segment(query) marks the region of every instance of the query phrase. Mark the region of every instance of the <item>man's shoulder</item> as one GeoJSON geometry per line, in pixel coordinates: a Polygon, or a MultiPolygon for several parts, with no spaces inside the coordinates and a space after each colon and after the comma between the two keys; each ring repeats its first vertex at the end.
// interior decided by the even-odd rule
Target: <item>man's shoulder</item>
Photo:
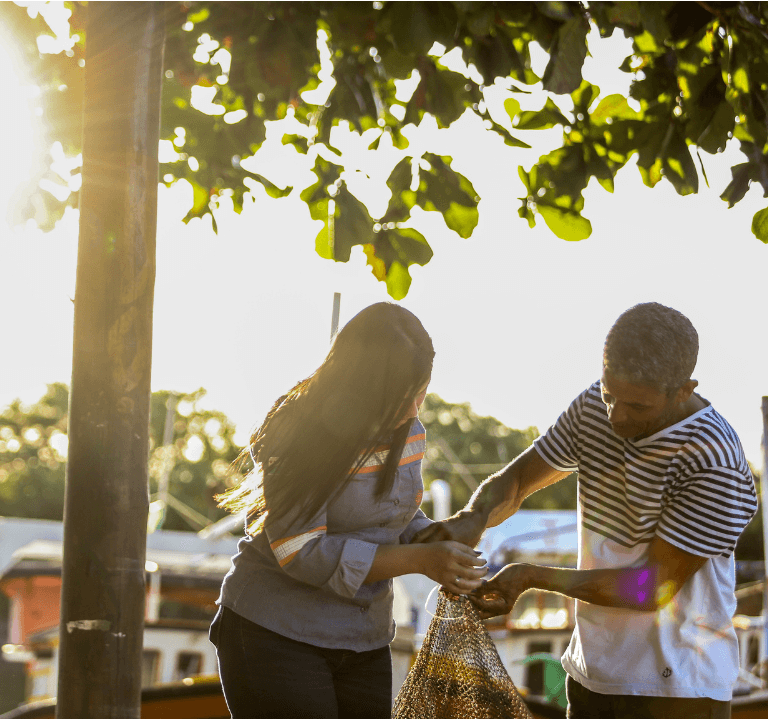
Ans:
{"type": "Polygon", "coordinates": [[[721,467],[738,470],[746,475],[751,475],[739,437],[735,430],[710,402],[706,407],[698,412],[681,428],[684,438],[683,451],[695,455],[700,463],[706,467],[721,467]]]}

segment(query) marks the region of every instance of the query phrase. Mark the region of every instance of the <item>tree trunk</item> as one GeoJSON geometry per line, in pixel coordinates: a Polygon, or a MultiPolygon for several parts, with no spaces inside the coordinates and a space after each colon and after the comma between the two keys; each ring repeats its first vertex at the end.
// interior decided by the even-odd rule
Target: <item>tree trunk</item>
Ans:
{"type": "Polygon", "coordinates": [[[73,368],[69,413],[69,443],[64,516],[64,540],[57,717],[61,719],[138,719],[140,715],[141,663],[145,593],[146,530],[148,507],[148,450],[160,104],[164,28],[163,3],[139,2],[124,3],[96,2],[88,4],[84,113],[83,178],[75,301],[73,368]]]}

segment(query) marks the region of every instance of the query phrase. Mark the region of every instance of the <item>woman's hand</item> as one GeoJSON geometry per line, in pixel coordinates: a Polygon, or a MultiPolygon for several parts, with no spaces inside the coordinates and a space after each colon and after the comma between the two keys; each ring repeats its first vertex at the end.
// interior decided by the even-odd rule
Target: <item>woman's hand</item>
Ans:
{"type": "Polygon", "coordinates": [[[475,606],[481,619],[507,614],[511,611],[519,596],[525,591],[531,587],[527,564],[511,564],[506,566],[491,579],[469,594],[469,599],[475,606]]]}
{"type": "Polygon", "coordinates": [[[483,517],[479,513],[469,510],[462,510],[452,517],[436,522],[416,533],[411,541],[412,544],[437,542],[449,540],[461,543],[470,547],[476,546],[480,539],[485,528],[483,517]]]}
{"type": "Polygon", "coordinates": [[[477,552],[464,544],[454,541],[434,541],[426,544],[408,545],[418,550],[417,571],[442,585],[445,589],[455,594],[466,594],[480,587],[482,583],[482,578],[487,574],[486,560],[479,556],[477,552]]]}

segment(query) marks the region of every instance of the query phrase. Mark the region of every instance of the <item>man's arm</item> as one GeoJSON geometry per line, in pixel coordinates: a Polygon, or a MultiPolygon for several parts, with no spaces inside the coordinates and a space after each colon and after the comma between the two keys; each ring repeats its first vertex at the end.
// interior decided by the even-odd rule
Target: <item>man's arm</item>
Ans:
{"type": "Polygon", "coordinates": [[[518,510],[524,499],[532,493],[565,477],[569,474],[555,469],[544,461],[532,445],[502,470],[486,479],[475,492],[465,508],[450,518],[440,521],[417,533],[411,542],[416,543],[449,540],[458,541],[473,547],[478,543],[482,534],[486,527],[498,525],[518,510]]]}
{"type": "Polygon", "coordinates": [[[538,589],[555,592],[575,599],[602,606],[643,611],[654,611],[666,605],[686,582],[705,564],[708,558],[686,552],[657,536],[651,541],[647,558],[642,566],[611,569],[575,570],[524,564],[510,564],[469,596],[482,618],[505,614],[511,610],[520,594],[528,589],[538,589]]]}

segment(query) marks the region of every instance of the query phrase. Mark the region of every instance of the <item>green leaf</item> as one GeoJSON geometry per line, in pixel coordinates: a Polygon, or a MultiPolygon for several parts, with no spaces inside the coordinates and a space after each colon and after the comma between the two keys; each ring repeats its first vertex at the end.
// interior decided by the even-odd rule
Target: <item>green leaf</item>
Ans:
{"type": "Polygon", "coordinates": [[[589,30],[589,23],[580,14],[566,22],[559,29],[550,53],[550,58],[542,79],[544,89],[557,94],[569,94],[580,87],[582,80],[582,68],[587,51],[586,37],[589,30]]]}
{"type": "Polygon", "coordinates": [[[718,107],[709,123],[695,142],[700,148],[711,154],[724,150],[729,138],[728,135],[733,132],[735,121],[735,117],[733,109],[729,103],[723,101],[718,107]]]}
{"type": "Polygon", "coordinates": [[[679,127],[675,127],[669,141],[665,146],[663,164],[667,178],[675,188],[679,195],[686,195],[698,192],[698,172],[685,139],[679,127]]]}
{"type": "Polygon", "coordinates": [[[447,211],[443,215],[446,225],[464,239],[468,239],[472,234],[479,221],[479,210],[475,207],[468,207],[454,203],[452,203],[447,211]]]}
{"type": "Polygon", "coordinates": [[[413,264],[425,265],[432,258],[433,252],[423,235],[414,229],[398,226],[397,229],[381,231],[373,235],[373,241],[364,245],[363,250],[373,274],[378,280],[386,282],[388,293],[395,299],[402,299],[407,294],[411,281],[408,267],[413,264]]]}
{"type": "MultiPolygon", "coordinates": [[[[515,46],[513,39],[502,25],[496,25],[492,33],[489,29],[475,33],[471,48],[467,48],[468,60],[472,60],[480,72],[486,85],[492,85],[497,77],[514,77],[523,82],[527,82],[526,64],[515,46]]],[[[490,8],[486,8],[486,17],[493,19],[494,15],[490,8]]]]}
{"type": "Polygon", "coordinates": [[[744,94],[748,94],[750,90],[749,76],[745,67],[739,66],[732,74],[732,85],[740,92],[744,94]]]}
{"type": "Polygon", "coordinates": [[[602,99],[594,111],[590,115],[591,119],[594,124],[604,124],[610,117],[613,121],[624,119],[637,119],[637,114],[628,104],[627,100],[623,95],[617,94],[612,94],[602,99]]]}
{"type": "Polygon", "coordinates": [[[371,267],[371,271],[375,278],[379,281],[385,282],[387,275],[387,269],[385,261],[377,256],[375,250],[375,245],[371,243],[368,243],[363,246],[363,252],[367,259],[366,264],[371,267]]]}
{"type": "Polygon", "coordinates": [[[524,142],[511,134],[506,128],[491,120],[491,129],[501,136],[507,146],[527,149],[531,147],[529,144],[524,142]]]}
{"type": "Polygon", "coordinates": [[[510,118],[510,120],[514,122],[515,118],[520,112],[520,103],[514,98],[510,97],[505,100],[503,104],[505,110],[510,118]]]}
{"type": "Polygon", "coordinates": [[[410,189],[413,175],[412,172],[412,159],[409,155],[400,160],[392,171],[387,181],[387,185],[394,196],[398,196],[406,190],[410,189]]]}
{"type": "Polygon", "coordinates": [[[565,21],[569,20],[574,17],[573,12],[570,7],[571,3],[567,2],[536,2],[535,4],[538,11],[546,17],[556,20],[565,21]]]}
{"type": "Polygon", "coordinates": [[[642,33],[634,36],[633,41],[638,54],[655,53],[660,52],[663,47],[663,43],[659,43],[653,35],[646,30],[642,33]]]}
{"type": "Polygon", "coordinates": [[[566,125],[570,124],[569,120],[565,117],[551,98],[547,98],[545,105],[540,111],[526,111],[519,113],[517,123],[514,129],[523,130],[548,129],[557,124],[566,125]]]}
{"type": "Polygon", "coordinates": [[[187,15],[187,21],[196,24],[201,23],[208,19],[210,15],[210,11],[207,7],[203,7],[198,11],[187,15]]]}
{"type": "Polygon", "coordinates": [[[527,198],[519,198],[521,201],[521,206],[518,210],[518,214],[521,219],[526,219],[530,228],[533,229],[535,226],[535,215],[528,205],[527,198]]]}
{"type": "Polygon", "coordinates": [[[383,47],[378,48],[381,59],[381,64],[386,72],[388,77],[401,80],[408,79],[413,72],[414,68],[412,57],[408,55],[398,52],[389,42],[385,42],[383,47]]]}
{"type": "Polygon", "coordinates": [[[596,178],[601,186],[609,192],[614,193],[614,177],[612,172],[606,161],[597,155],[593,155],[587,166],[588,173],[596,178]]]}
{"type": "Polygon", "coordinates": [[[661,158],[657,158],[653,164],[649,167],[646,167],[638,164],[638,170],[639,170],[644,184],[648,187],[652,188],[661,181],[662,177],[661,171],[662,167],[662,162],[661,158]]]}
{"type": "Polygon", "coordinates": [[[417,56],[426,55],[436,40],[446,46],[450,44],[456,30],[458,19],[454,5],[449,2],[393,2],[386,5],[386,26],[390,30],[393,43],[397,51],[404,55],[417,56]]]}
{"type": "Polygon", "coordinates": [[[743,198],[749,188],[751,177],[751,169],[749,161],[735,165],[731,168],[732,176],[732,180],[720,196],[724,200],[728,202],[728,207],[731,208],[743,198]]]}
{"type": "Polygon", "coordinates": [[[335,198],[335,205],[333,235],[333,259],[344,262],[349,260],[351,248],[355,245],[364,245],[372,241],[373,235],[373,222],[364,204],[348,191],[344,184],[339,190],[335,198]]]}
{"type": "Polygon", "coordinates": [[[768,208],[765,208],[754,215],[751,227],[753,234],[764,243],[768,244],[768,208]]]}
{"type": "Polygon", "coordinates": [[[315,249],[317,253],[321,258],[330,260],[334,259],[333,248],[334,250],[332,228],[334,224],[330,221],[329,214],[329,198],[326,197],[315,202],[308,203],[311,219],[323,222],[323,226],[318,233],[315,239],[315,249]]]}
{"type": "Polygon", "coordinates": [[[193,180],[189,182],[193,188],[193,204],[191,211],[195,216],[207,207],[210,199],[208,191],[198,183],[193,180]]]}
{"type": "Polygon", "coordinates": [[[580,112],[587,116],[589,109],[593,102],[600,95],[600,88],[584,80],[580,85],[571,95],[572,100],[574,104],[574,114],[580,112]]]}
{"type": "Polygon", "coordinates": [[[208,205],[210,201],[210,196],[208,191],[194,180],[188,179],[193,189],[193,204],[191,208],[183,219],[183,222],[187,223],[193,218],[200,217],[208,211],[208,205]]]}
{"type": "Polygon", "coordinates": [[[537,166],[533,165],[530,172],[526,172],[522,166],[518,166],[518,174],[528,194],[534,193],[534,189],[537,185],[537,166]]]}
{"type": "Polygon", "coordinates": [[[251,176],[263,186],[270,197],[277,199],[286,197],[293,191],[293,186],[289,186],[283,189],[280,188],[265,177],[257,173],[251,173],[251,176]]]}
{"type": "Polygon", "coordinates": [[[388,294],[395,300],[402,300],[407,294],[411,284],[411,278],[407,268],[398,262],[394,262],[387,273],[386,285],[388,294]]]}
{"type": "Polygon", "coordinates": [[[590,221],[579,214],[575,212],[571,212],[550,206],[538,204],[537,210],[553,233],[560,238],[569,241],[579,241],[588,238],[591,234],[592,229],[590,221]]]}
{"type": "Polygon", "coordinates": [[[421,170],[419,188],[417,192],[417,201],[426,211],[437,211],[442,214],[448,227],[465,239],[471,235],[479,219],[477,208],[476,192],[467,178],[451,169],[450,164],[452,158],[438,156],[432,153],[425,153],[424,158],[431,164],[431,171],[421,170]]]}
{"type": "Polygon", "coordinates": [[[611,22],[621,26],[638,27],[641,23],[641,16],[639,6],[639,2],[629,0],[625,2],[616,2],[610,4],[609,14],[609,18],[611,22]]]}
{"type": "Polygon", "coordinates": [[[668,25],[666,21],[666,15],[670,9],[669,7],[670,3],[660,2],[637,2],[632,4],[637,6],[643,27],[661,44],[668,38],[670,33],[668,25]]]}
{"type": "MultiPolygon", "coordinates": [[[[461,74],[453,71],[442,69],[438,69],[434,72],[429,71],[423,82],[425,91],[423,108],[419,108],[431,113],[437,119],[439,127],[448,127],[462,115],[469,105],[469,96],[465,88],[468,80],[461,74]]],[[[419,93],[417,91],[409,104],[418,102],[419,93]]]]}
{"type": "Polygon", "coordinates": [[[306,155],[308,151],[308,138],[295,134],[284,134],[281,141],[283,145],[291,145],[299,152],[306,155]]]}
{"type": "Polygon", "coordinates": [[[428,263],[433,257],[433,251],[424,236],[416,230],[412,228],[399,227],[394,231],[389,231],[390,242],[396,247],[400,256],[408,264],[417,264],[422,266],[428,263]]]}

